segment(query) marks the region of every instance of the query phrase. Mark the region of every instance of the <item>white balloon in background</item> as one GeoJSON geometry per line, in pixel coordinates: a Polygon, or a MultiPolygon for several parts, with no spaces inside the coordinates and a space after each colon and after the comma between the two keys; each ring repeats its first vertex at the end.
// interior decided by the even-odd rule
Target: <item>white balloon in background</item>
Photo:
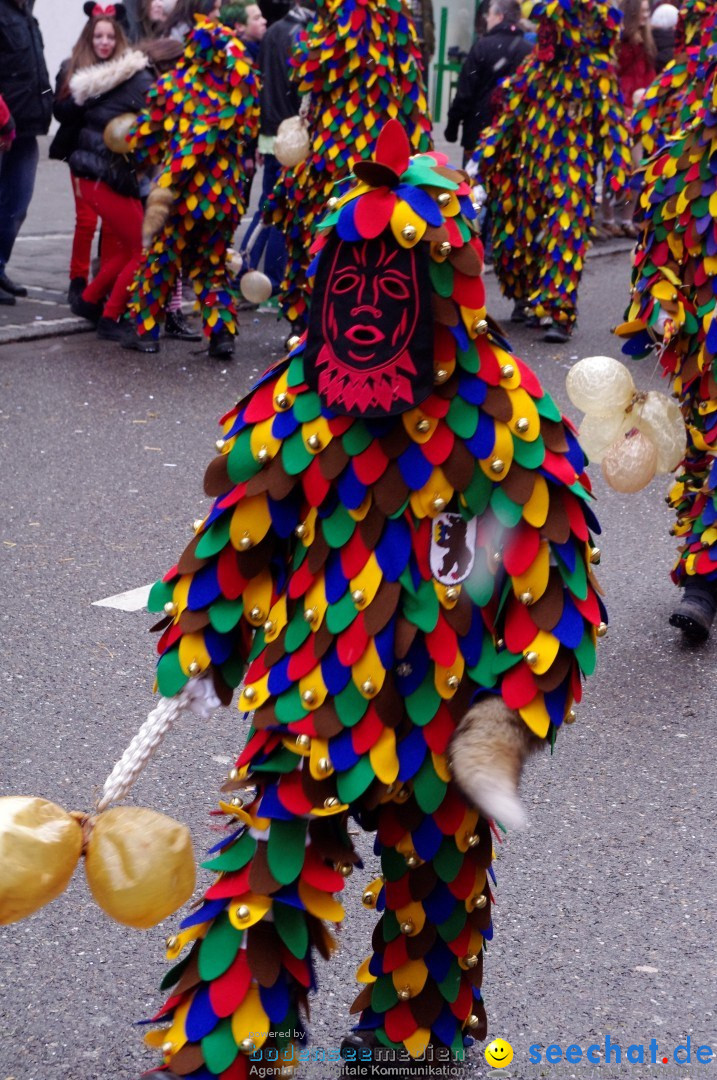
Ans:
{"type": "Polygon", "coordinates": [[[646,396],[645,401],[637,405],[632,413],[634,425],[651,439],[657,450],[657,473],[672,473],[683,459],[686,447],[686,430],[680,407],[676,401],[659,392],[649,391],[646,396]]]}
{"type": "Polygon", "coordinates": [[[631,374],[624,364],[610,357],[596,356],[583,359],[572,367],[566,379],[566,389],[571,402],[589,416],[608,417],[618,411],[625,411],[635,392],[635,385],[631,374]]]}
{"type": "Polygon", "coordinates": [[[610,487],[621,493],[634,493],[644,488],[655,477],[657,465],[657,448],[648,436],[636,429],[632,429],[609,449],[602,462],[603,476],[610,487]]]}
{"type": "Polygon", "coordinates": [[[241,292],[245,299],[251,303],[261,304],[270,298],[272,291],[272,285],[270,279],[260,271],[252,270],[244,274],[240,279],[239,283],[241,292]]]}
{"type": "Polygon", "coordinates": [[[623,412],[617,412],[606,418],[586,415],[579,429],[578,434],[580,445],[587,455],[590,462],[600,463],[614,442],[633,425],[632,420],[623,412]]]}

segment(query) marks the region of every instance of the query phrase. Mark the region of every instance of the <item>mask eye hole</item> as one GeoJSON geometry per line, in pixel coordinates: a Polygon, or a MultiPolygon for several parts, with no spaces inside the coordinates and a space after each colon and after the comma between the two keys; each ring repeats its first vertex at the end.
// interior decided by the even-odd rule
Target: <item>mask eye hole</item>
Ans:
{"type": "Polygon", "coordinates": [[[334,284],[334,294],[339,295],[345,294],[357,289],[360,282],[360,276],[355,270],[345,270],[338,275],[334,284]]]}
{"type": "Polygon", "coordinates": [[[406,285],[400,278],[393,276],[385,276],[380,279],[380,289],[390,298],[395,300],[406,301],[409,297],[409,291],[406,285]]]}

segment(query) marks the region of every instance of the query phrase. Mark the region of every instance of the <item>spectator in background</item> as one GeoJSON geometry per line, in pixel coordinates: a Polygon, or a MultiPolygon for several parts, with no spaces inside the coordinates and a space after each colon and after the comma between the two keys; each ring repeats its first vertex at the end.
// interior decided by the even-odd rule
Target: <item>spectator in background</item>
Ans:
{"type": "Polygon", "coordinates": [[[464,159],[471,155],[479,140],[481,132],[492,124],[495,111],[494,93],[500,81],[515,72],[526,55],[531,52],[531,47],[525,40],[521,24],[521,8],[518,0],[491,0],[487,16],[487,33],[475,41],[461,70],[455,95],[449,109],[445,137],[450,142],[457,141],[460,126],[464,127],[461,142],[464,149],[464,159]]]}
{"type": "Polygon", "coordinates": [[[163,0],[143,0],[140,11],[140,16],[136,34],[138,40],[149,40],[162,36],[168,16],[163,0]]]}
{"type": "Polygon", "coordinates": [[[164,25],[163,35],[184,43],[188,35],[194,29],[194,18],[196,14],[218,21],[221,7],[221,0],[177,0],[164,25]]]}
{"type": "Polygon", "coordinates": [[[295,1],[289,13],[267,29],[262,42],[259,57],[259,67],[261,76],[259,152],[262,156],[264,167],[261,203],[245,235],[242,246],[242,255],[251,268],[257,268],[264,253],[264,271],[271,281],[273,296],[277,293],[282,279],[286,260],[286,247],[282,233],[275,225],[260,225],[264,203],[273,190],[282,168],[274,153],[274,143],[278,128],[282,121],[298,114],[300,106],[299,94],[291,78],[291,67],[289,61],[296,40],[313,16],[312,9],[295,1]]]}
{"type": "Polygon", "coordinates": [[[427,85],[429,65],[435,51],[435,26],[432,0],[409,0],[409,6],[413,20],[419,45],[423,57],[424,79],[427,85]]]}
{"type": "Polygon", "coordinates": [[[10,114],[6,123],[14,127],[15,136],[11,143],[0,150],[0,304],[13,305],[17,297],[27,296],[27,290],[10,279],[6,271],[17,235],[26,216],[33,194],[39,154],[37,137],[47,133],[52,116],[52,92],[43,52],[43,43],[38,24],[31,11],[32,4],[24,0],[0,0],[0,93],[10,114]]]}
{"type": "Polygon", "coordinates": [[[655,66],[659,75],[673,58],[675,46],[675,37],[676,27],[679,16],[679,10],[671,3],[660,3],[653,11],[650,21],[651,30],[656,50],[655,66]]]}
{"type": "Polygon", "coordinates": [[[94,323],[100,339],[120,341],[127,337],[128,327],[121,321],[127,305],[127,290],[141,257],[143,212],[135,170],[128,154],[111,151],[105,140],[105,131],[110,121],[122,114],[139,112],[153,80],[148,70],[148,58],[143,52],[129,47],[121,26],[113,16],[102,14],[91,16],[73,53],[66,77],[66,93],[71,99],[79,129],[76,149],[69,155],[69,163],[80,197],[99,216],[103,231],[103,257],[97,274],[70,306],[72,311],[94,323]],[[88,54],[83,47],[89,41],[93,44],[88,54]],[[91,62],[94,56],[100,56],[100,62],[91,62]]]}
{"type": "Polygon", "coordinates": [[[257,65],[261,44],[267,29],[267,21],[263,15],[261,9],[257,3],[249,3],[238,2],[226,4],[221,8],[220,17],[223,24],[233,29],[245,47],[253,64],[257,65]]]}

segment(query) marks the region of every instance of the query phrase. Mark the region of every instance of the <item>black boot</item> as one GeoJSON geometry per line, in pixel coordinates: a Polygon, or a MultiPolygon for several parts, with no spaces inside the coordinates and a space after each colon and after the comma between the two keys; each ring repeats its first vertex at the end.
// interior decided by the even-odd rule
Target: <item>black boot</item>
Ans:
{"type": "Polygon", "coordinates": [[[684,587],[681,601],[669,619],[670,624],[681,629],[685,643],[689,645],[701,644],[709,638],[710,630],[717,611],[717,583],[706,581],[688,581],[684,587]]]}
{"type": "Polygon", "coordinates": [[[94,325],[97,325],[102,314],[102,306],[99,304],[92,304],[83,299],[82,295],[78,295],[70,304],[71,311],[76,315],[86,319],[94,325]]]}
{"type": "Polygon", "coordinates": [[[165,323],[165,336],[179,340],[188,341],[200,341],[202,336],[201,332],[193,328],[191,324],[186,319],[181,310],[167,311],[165,323]]]}
{"type": "Polygon", "coordinates": [[[114,320],[108,317],[102,316],[98,321],[96,326],[98,338],[123,344],[127,341],[134,332],[132,327],[126,319],[114,320]]]}
{"type": "Polygon", "coordinates": [[[17,284],[10,279],[4,271],[0,275],[0,288],[11,295],[17,297],[27,297],[28,291],[26,287],[17,284]]]}
{"type": "Polygon", "coordinates": [[[68,290],[67,299],[68,305],[72,308],[73,303],[79,298],[80,298],[87,284],[86,278],[80,277],[76,277],[71,280],[68,290]]]}
{"type": "Polygon", "coordinates": [[[560,323],[553,321],[551,326],[549,326],[543,336],[542,340],[551,343],[566,343],[570,340],[571,332],[571,328],[566,324],[560,323]]]}
{"type": "Polygon", "coordinates": [[[158,341],[148,335],[141,335],[133,329],[121,343],[123,348],[140,352],[146,354],[157,354],[160,350],[160,346],[158,341]]]}
{"type": "Polygon", "coordinates": [[[225,325],[220,330],[216,331],[211,334],[209,348],[209,356],[219,359],[229,359],[233,358],[234,352],[234,335],[225,325]]]}

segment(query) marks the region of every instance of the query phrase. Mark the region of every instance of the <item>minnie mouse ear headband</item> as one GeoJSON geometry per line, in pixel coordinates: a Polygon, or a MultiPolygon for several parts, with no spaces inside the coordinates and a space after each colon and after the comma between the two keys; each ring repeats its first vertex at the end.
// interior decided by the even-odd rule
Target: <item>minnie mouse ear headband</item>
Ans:
{"type": "Polygon", "coordinates": [[[126,22],[126,10],[124,4],[120,3],[108,3],[103,6],[101,3],[97,3],[92,0],[87,0],[83,6],[84,13],[90,18],[112,18],[116,19],[120,22],[126,22]]]}

